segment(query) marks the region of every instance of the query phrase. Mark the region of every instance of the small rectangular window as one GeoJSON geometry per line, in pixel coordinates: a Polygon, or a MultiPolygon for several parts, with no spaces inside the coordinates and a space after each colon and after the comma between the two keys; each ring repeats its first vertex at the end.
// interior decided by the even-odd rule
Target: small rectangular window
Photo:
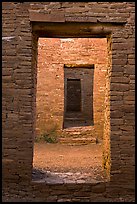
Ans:
{"type": "Polygon", "coordinates": [[[80,112],[81,110],[81,83],[80,79],[67,79],[67,104],[66,111],[69,112],[80,112]]]}

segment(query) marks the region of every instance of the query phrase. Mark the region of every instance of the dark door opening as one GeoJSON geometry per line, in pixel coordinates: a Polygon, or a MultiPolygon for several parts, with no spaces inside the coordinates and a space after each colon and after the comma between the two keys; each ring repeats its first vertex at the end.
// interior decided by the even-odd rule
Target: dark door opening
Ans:
{"type": "Polygon", "coordinates": [[[67,112],[74,111],[74,112],[77,111],[75,112],[81,111],[81,83],[80,79],[67,79],[67,105],[66,110],[67,112]]]}

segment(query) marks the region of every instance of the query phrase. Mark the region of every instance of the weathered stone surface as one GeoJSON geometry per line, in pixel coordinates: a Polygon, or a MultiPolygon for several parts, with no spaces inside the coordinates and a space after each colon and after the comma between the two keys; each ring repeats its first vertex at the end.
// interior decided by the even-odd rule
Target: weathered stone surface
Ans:
{"type": "Polygon", "coordinates": [[[30,12],[30,21],[38,22],[36,21],[41,22],[65,22],[65,20],[64,13],[59,12],[59,13],[46,14],[34,12],[30,12]]]}
{"type": "Polygon", "coordinates": [[[104,183],[100,183],[98,184],[94,185],[96,186],[92,186],[92,192],[95,193],[103,193],[104,192],[106,187],[104,183]]]}
{"type": "Polygon", "coordinates": [[[111,90],[118,91],[125,91],[129,90],[129,84],[117,83],[111,83],[111,90]]]}
{"type": "MultiPolygon", "coordinates": [[[[12,194],[12,201],[18,200],[37,201],[62,201],[61,199],[68,201],[107,201],[103,193],[107,196],[117,196],[134,194],[135,168],[134,152],[135,138],[135,125],[134,123],[135,109],[133,93],[135,90],[135,67],[134,63],[135,55],[135,2],[2,2],[2,73],[3,77],[2,110],[3,156],[4,165],[2,166],[3,180],[3,188],[4,194],[12,194]],[[53,29],[58,28],[54,23],[60,22],[58,26],[65,26],[69,25],[64,21],[74,21],[76,27],[80,23],[74,37],[91,37],[92,33],[93,24],[96,24],[96,33],[94,30],[95,37],[100,37],[100,32],[97,30],[103,28],[103,33],[106,38],[107,30],[108,62],[105,81],[106,81],[104,103],[104,122],[103,119],[103,113],[99,116],[104,123],[103,134],[103,164],[110,181],[106,187],[106,193],[104,186],[93,186],[89,184],[88,188],[86,184],[68,185],[63,199],[61,195],[56,196],[56,189],[64,190],[65,185],[55,186],[32,183],[31,180],[33,153],[34,125],[35,119],[36,75],[37,71],[36,67],[37,59],[37,37],[43,34],[47,36],[54,37],[55,31],[51,33],[52,28],[49,32],[41,33],[37,30],[37,34],[33,29],[32,22],[30,22],[30,12],[33,12],[40,17],[34,20],[47,21],[52,22],[53,29]],[[78,191],[82,193],[84,186],[85,196],[74,196],[74,192],[78,191]],[[82,30],[81,23],[87,23],[83,25],[86,30],[82,30]],[[86,188],[90,194],[86,194],[86,188]],[[9,162],[14,159],[14,162],[9,162]],[[116,171],[111,172],[112,169],[116,171]],[[111,82],[111,76],[113,77],[111,82]]],[[[58,55],[58,61],[51,65],[52,72],[55,73],[55,64],[61,63],[63,59],[59,58],[60,55],[53,48],[53,55],[47,52],[44,57],[49,59],[58,55]]],[[[93,55],[89,56],[90,50],[88,47],[89,51],[82,56],[87,61],[92,59],[93,55]]],[[[98,80],[97,89],[103,93],[102,84],[104,81],[98,80]]],[[[93,80],[101,79],[102,63],[99,63],[100,68],[96,78],[93,80]]],[[[101,113],[102,108],[101,104],[98,100],[104,100],[97,96],[94,104],[100,103],[100,109],[97,110],[101,113]]],[[[62,77],[60,71],[62,67],[59,67],[56,80],[59,81],[58,77],[62,77]]],[[[97,57],[97,63],[103,61],[103,55],[97,57]]],[[[48,79],[53,83],[53,75],[48,79]]],[[[66,55],[64,59],[69,60],[69,55],[66,55]]],[[[67,28],[64,35],[67,39],[67,28]]],[[[73,55],[77,52],[73,49],[73,55]]],[[[83,60],[81,57],[76,60],[83,60]]],[[[60,106],[65,102],[61,101],[60,106]]],[[[99,129],[97,133],[101,134],[99,129]]],[[[56,45],[57,41],[55,41],[54,46],[56,45]]],[[[91,133],[95,131],[92,125],[93,130],[91,133]]],[[[59,89],[59,82],[57,85],[59,89]]]]}

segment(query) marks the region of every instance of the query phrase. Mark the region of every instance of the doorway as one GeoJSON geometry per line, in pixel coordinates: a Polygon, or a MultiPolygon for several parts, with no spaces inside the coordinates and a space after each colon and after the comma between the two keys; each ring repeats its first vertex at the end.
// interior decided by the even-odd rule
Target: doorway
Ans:
{"type": "MultiPolygon", "coordinates": [[[[63,41],[69,40],[73,40],[74,39],[68,38],[62,38],[63,41]]],[[[56,78],[57,80],[60,76],[61,75],[56,74],[56,78]]],[[[52,40],[55,41],[59,39],[57,38],[53,38],[52,36],[52,40]]],[[[102,86],[100,88],[100,93],[103,91],[102,86]]],[[[108,67],[107,66],[106,70],[102,69],[102,72],[105,72],[106,71],[108,67]]],[[[90,129],[87,131],[91,133],[91,131],[93,134],[93,131],[90,130],[92,129],[90,129]]],[[[96,123],[97,128],[98,126],[99,128],[99,123],[96,123]]],[[[93,104],[95,104],[95,99],[93,99],[93,104]]],[[[54,70],[55,64],[51,64],[54,65],[52,68],[53,68],[54,70]]],[[[62,105],[63,103],[64,105],[64,98],[63,98],[62,102],[63,101],[62,105]]],[[[61,123],[62,125],[63,118],[62,116],[62,120],[61,123]]],[[[107,49],[107,43],[106,44],[106,51],[107,49]]],[[[92,128],[94,129],[95,127],[94,125],[92,128]]],[[[64,68],[65,67],[62,67],[62,71],[64,68]]],[[[63,78],[64,80],[64,76],[63,74],[63,78]]],[[[81,97],[81,101],[82,103],[82,99],[81,97]]],[[[50,84],[53,85],[53,83],[50,84]]],[[[63,89],[62,89],[63,91],[65,90],[63,89]]],[[[62,63],[65,64],[67,63],[62,63]]],[[[63,109],[64,111],[64,106],[63,109]]],[[[37,133],[37,128],[36,131],[37,133]]],[[[97,139],[96,142],[98,141],[97,139]]],[[[76,37],[75,39],[77,39],[76,37]]],[[[106,41],[107,42],[107,38],[106,41]]],[[[101,70],[100,68],[99,70],[101,70]]],[[[91,128],[91,126],[89,127],[91,128]]],[[[79,38],[78,39],[79,41],[79,38]]],[[[89,41],[89,38],[88,39],[89,41]]],[[[49,47],[48,48],[49,50],[49,47]]],[[[59,90],[59,87],[58,88],[59,90]]],[[[46,93],[47,95],[47,92],[46,93]]],[[[94,105],[93,106],[94,108],[94,105]]],[[[95,118],[95,115],[94,116],[95,118]]]]}

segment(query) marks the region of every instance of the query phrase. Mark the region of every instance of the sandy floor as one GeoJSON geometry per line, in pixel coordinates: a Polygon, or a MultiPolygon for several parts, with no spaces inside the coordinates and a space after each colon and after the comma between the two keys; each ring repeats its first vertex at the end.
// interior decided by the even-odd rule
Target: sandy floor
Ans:
{"type": "MultiPolygon", "coordinates": [[[[34,154],[33,165],[34,169],[41,170],[41,172],[47,171],[47,173],[56,172],[56,175],[62,173],[62,177],[67,175],[63,173],[67,173],[68,176],[67,176],[69,180],[75,177],[75,180],[81,178],[85,178],[90,177],[90,179],[95,180],[104,180],[104,176],[102,166],[102,148],[101,144],[76,145],[57,144],[41,143],[36,143],[34,149],[34,154]]],[[[35,175],[36,175],[38,180],[38,172],[35,171],[35,175]]],[[[89,180],[88,178],[88,182],[90,182],[89,180]]]]}

